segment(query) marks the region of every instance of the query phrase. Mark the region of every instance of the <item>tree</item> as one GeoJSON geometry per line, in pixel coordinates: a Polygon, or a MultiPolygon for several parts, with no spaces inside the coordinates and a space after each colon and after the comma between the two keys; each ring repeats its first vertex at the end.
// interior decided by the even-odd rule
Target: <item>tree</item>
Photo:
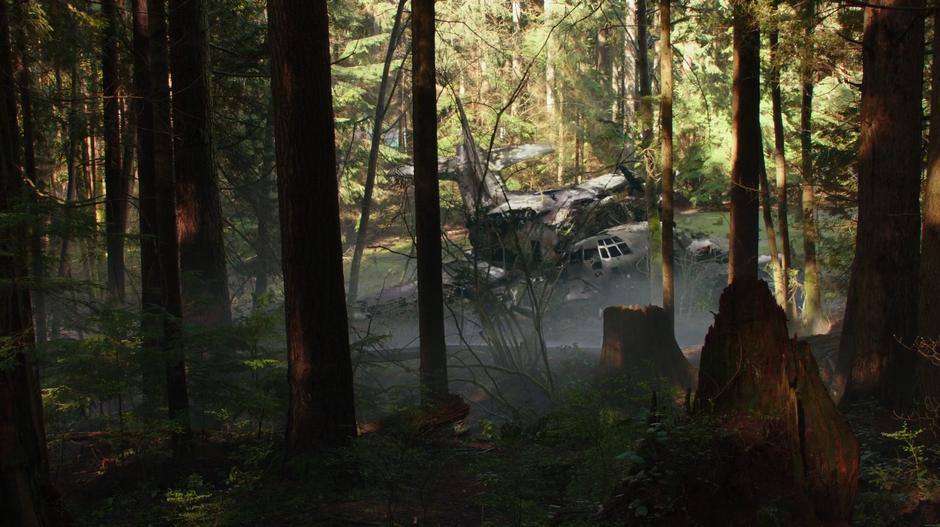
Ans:
{"type": "Polygon", "coordinates": [[[286,436],[288,453],[296,454],[322,447],[335,447],[347,444],[356,434],[352,373],[343,275],[331,83],[327,0],[269,0],[268,5],[268,25],[271,54],[277,169],[288,352],[289,407],[286,436]]]}
{"type": "Polygon", "coordinates": [[[136,123],[138,183],[138,205],[140,245],[141,302],[141,333],[143,342],[139,354],[142,377],[142,413],[146,416],[152,416],[161,404],[165,390],[165,381],[158,352],[161,332],[161,285],[158,261],[157,204],[154,169],[153,112],[150,71],[151,56],[150,43],[150,19],[147,0],[133,0],[132,5],[133,12],[134,84],[136,123]]]}
{"type": "Polygon", "coordinates": [[[674,282],[674,212],[673,208],[674,186],[673,161],[673,117],[672,112],[673,90],[671,27],[671,7],[670,0],[659,0],[660,25],[661,108],[660,112],[661,124],[662,148],[662,273],[663,307],[667,314],[673,334],[675,327],[674,282]]]}
{"type": "Polygon", "coordinates": [[[127,219],[127,197],[129,181],[124,177],[125,173],[122,166],[122,146],[119,109],[119,93],[120,87],[118,57],[118,45],[120,40],[117,8],[115,0],[103,0],[101,5],[104,28],[102,48],[103,117],[104,121],[106,206],[105,204],[108,283],[109,300],[122,304],[125,299],[125,267],[124,244],[127,219]]]}
{"type": "MultiPolygon", "coordinates": [[[[781,247],[775,279],[777,283],[775,289],[778,302],[789,316],[793,315],[791,307],[789,285],[789,271],[791,264],[791,250],[789,232],[786,159],[785,154],[785,140],[783,122],[782,97],[780,83],[781,64],[782,60],[779,54],[779,21],[775,19],[769,33],[770,55],[770,66],[769,79],[772,103],[772,114],[774,133],[774,160],[776,180],[777,202],[777,212],[781,241],[781,247]]],[[[778,0],[774,0],[773,8],[776,15],[778,0]]]]}
{"type": "Polygon", "coordinates": [[[413,112],[414,142],[414,170],[419,322],[421,395],[423,404],[428,405],[443,401],[448,392],[447,359],[443,315],[442,256],[440,221],[440,205],[438,173],[436,91],[434,0],[412,0],[413,112]]]}
{"type": "Polygon", "coordinates": [[[209,327],[230,322],[231,316],[223,237],[222,215],[214,160],[210,122],[211,102],[209,87],[209,61],[208,20],[205,0],[169,0],[170,57],[173,80],[173,146],[177,221],[184,313],[188,321],[209,327]]]}
{"type": "MultiPolygon", "coordinates": [[[[27,16],[29,1],[24,0],[14,5],[14,13],[20,21],[15,35],[16,59],[19,76],[20,105],[22,112],[23,160],[23,171],[27,179],[35,188],[39,188],[40,184],[36,167],[34,121],[32,105],[32,80],[28,58],[27,43],[27,16]]],[[[30,297],[37,344],[41,346],[47,341],[47,319],[46,296],[41,286],[46,274],[44,259],[43,239],[46,222],[43,216],[33,218],[29,249],[30,263],[29,267],[32,281],[34,286],[30,293],[30,297]]],[[[37,197],[35,191],[32,196],[37,197]]]]}
{"type": "Polygon", "coordinates": [[[813,33],[815,25],[815,0],[805,0],[803,18],[805,43],[800,66],[800,75],[802,88],[801,105],[801,128],[800,135],[802,166],[802,194],[801,207],[804,250],[804,272],[803,285],[804,299],[801,320],[803,326],[809,333],[817,333],[823,330],[820,279],[816,245],[818,238],[815,214],[815,191],[812,131],[812,117],[814,90],[814,57],[813,33]]]}
{"type": "MultiPolygon", "coordinates": [[[[554,53],[551,40],[546,43],[545,76],[545,111],[550,116],[554,114],[555,110],[555,76],[554,53]]],[[[543,20],[546,25],[552,21],[554,0],[543,0],[543,20]]]]}
{"type": "Polygon", "coordinates": [[[178,244],[173,156],[173,133],[170,104],[168,39],[165,0],[148,0],[148,11],[150,15],[150,57],[151,101],[153,112],[153,171],[156,200],[155,220],[156,224],[161,326],[160,344],[166,375],[166,399],[169,418],[177,423],[179,429],[173,433],[175,452],[181,453],[190,439],[189,420],[189,401],[186,376],[185,358],[181,338],[182,306],[178,244]]]}
{"type": "MultiPolygon", "coordinates": [[[[6,224],[0,234],[0,274],[4,279],[0,289],[0,336],[4,344],[0,350],[0,460],[0,510],[10,525],[35,526],[53,525],[44,488],[48,484],[45,438],[38,381],[32,355],[34,340],[24,261],[26,250],[23,237],[16,234],[17,226],[6,224]]],[[[0,214],[9,215],[23,200],[24,196],[19,158],[19,135],[9,29],[9,12],[7,0],[0,2],[0,95],[2,102],[0,117],[0,214]]]]}
{"type": "Polygon", "coordinates": [[[386,54],[376,102],[368,164],[360,217],[359,226],[357,230],[356,241],[350,267],[348,303],[354,302],[358,295],[358,287],[361,262],[367,239],[371,212],[372,198],[376,177],[380,145],[382,140],[383,122],[389,105],[394,94],[394,85],[391,93],[387,93],[389,87],[390,71],[395,51],[403,32],[402,21],[406,0],[399,0],[386,54]]]}
{"type": "Polygon", "coordinates": [[[919,215],[924,21],[924,0],[887,0],[882,7],[867,7],[865,12],[862,95],[860,109],[861,130],[859,151],[858,204],[858,221],[855,258],[853,262],[837,368],[833,389],[836,397],[850,401],[862,396],[877,396],[885,406],[904,411],[912,404],[915,357],[910,348],[917,331],[920,213],[919,215]]]}
{"type": "MultiPolygon", "coordinates": [[[[936,340],[940,338],[940,31],[935,30],[933,35],[932,50],[933,57],[930,102],[930,141],[928,149],[927,179],[924,194],[923,232],[921,241],[919,335],[924,338],[936,340]]],[[[934,28],[940,27],[940,9],[934,9],[934,28]]]]}
{"type": "Polygon", "coordinates": [[[758,237],[759,179],[762,166],[761,132],[759,120],[760,86],[759,72],[760,62],[760,44],[759,27],[753,13],[755,2],[751,0],[734,0],[733,5],[733,41],[734,57],[732,99],[732,168],[729,284],[740,278],[756,278],[758,273],[758,237]]]}
{"type": "Polygon", "coordinates": [[[759,180],[759,186],[762,215],[766,234],[772,267],[774,273],[775,291],[778,304],[785,309],[786,307],[786,296],[783,294],[785,286],[786,280],[780,255],[777,244],[776,231],[774,227],[772,205],[770,195],[769,181],[763,157],[761,157],[760,164],[761,164],[759,180]]]}
{"type": "Polygon", "coordinates": [[[649,227],[649,259],[650,301],[655,302],[658,298],[658,289],[661,284],[659,259],[661,255],[661,227],[657,196],[657,185],[654,170],[654,155],[651,147],[653,136],[653,112],[651,71],[649,59],[649,34],[648,29],[650,17],[646,0],[636,0],[637,39],[636,70],[638,78],[637,87],[636,112],[640,122],[640,143],[639,147],[642,167],[645,172],[645,195],[646,211],[649,227]]]}

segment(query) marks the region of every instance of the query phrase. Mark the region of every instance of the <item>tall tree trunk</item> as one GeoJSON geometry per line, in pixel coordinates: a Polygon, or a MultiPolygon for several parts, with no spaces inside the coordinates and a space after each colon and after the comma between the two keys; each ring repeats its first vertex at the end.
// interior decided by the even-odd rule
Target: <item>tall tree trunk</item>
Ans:
{"type": "Polygon", "coordinates": [[[184,311],[187,321],[206,327],[225,325],[231,321],[231,313],[223,238],[223,224],[217,177],[213,159],[210,122],[211,104],[209,85],[209,48],[206,0],[170,0],[170,53],[173,78],[173,145],[177,222],[184,311]]]}
{"type": "Polygon", "coordinates": [[[803,51],[800,76],[802,88],[801,105],[801,131],[800,135],[802,166],[801,208],[804,248],[804,267],[803,290],[804,298],[801,317],[801,322],[805,332],[812,334],[819,333],[825,330],[822,310],[820,275],[817,258],[817,245],[818,235],[815,214],[814,167],[812,135],[812,114],[814,91],[814,48],[812,36],[815,26],[815,0],[805,0],[803,19],[805,23],[804,37],[808,48],[803,51]]]}
{"type": "Polygon", "coordinates": [[[662,284],[661,271],[661,228],[656,177],[655,176],[655,157],[652,150],[653,126],[653,110],[651,73],[649,57],[649,33],[648,29],[650,17],[646,0],[636,0],[637,36],[637,52],[636,69],[638,77],[637,110],[641,132],[639,150],[645,176],[645,200],[649,231],[649,244],[648,261],[650,302],[656,304],[661,298],[659,290],[662,284]]]}
{"type": "Polygon", "coordinates": [[[361,262],[368,237],[368,232],[371,213],[372,197],[375,183],[380,146],[382,141],[383,125],[384,119],[393,94],[388,94],[391,65],[394,58],[394,54],[403,32],[402,25],[402,17],[407,0],[399,0],[396,12],[383,67],[382,75],[379,86],[372,131],[369,157],[359,224],[356,236],[356,241],[351,262],[347,301],[351,303],[357,300],[361,262]]]}
{"type": "MultiPolygon", "coordinates": [[[[789,233],[787,179],[782,102],[780,83],[781,59],[779,55],[779,30],[775,21],[769,34],[770,54],[770,68],[769,81],[771,90],[772,108],[772,114],[774,129],[774,157],[777,197],[777,212],[781,241],[781,247],[779,273],[783,281],[778,283],[775,288],[778,303],[782,306],[789,318],[793,319],[795,315],[790,297],[789,270],[791,266],[791,247],[789,233]]],[[[775,14],[779,0],[774,0],[773,7],[775,14]]]]}
{"type": "Polygon", "coordinates": [[[335,138],[331,86],[327,1],[268,0],[269,41],[272,55],[272,86],[274,107],[277,171],[288,348],[289,409],[286,434],[287,452],[295,454],[319,448],[346,445],[356,434],[352,373],[343,274],[336,166],[335,138]]]}
{"type": "Polygon", "coordinates": [[[73,66],[70,76],[70,95],[69,108],[67,120],[66,159],[67,179],[64,217],[66,226],[61,239],[58,276],[64,278],[71,276],[70,248],[71,244],[71,219],[74,214],[72,209],[78,198],[78,182],[76,152],[79,132],[78,113],[79,81],[78,77],[77,66],[73,66]]]}
{"type": "Polygon", "coordinates": [[[763,156],[759,118],[760,88],[759,70],[760,66],[760,46],[759,27],[754,15],[755,4],[754,0],[736,0],[733,4],[733,37],[734,59],[732,97],[732,168],[729,284],[738,279],[758,278],[759,182],[763,156]]]}
{"type": "Polygon", "coordinates": [[[660,42],[661,50],[660,67],[661,75],[661,107],[660,111],[662,146],[662,265],[663,307],[668,317],[671,331],[675,333],[674,262],[674,211],[673,207],[674,189],[673,158],[673,60],[671,40],[671,0],[659,0],[660,20],[660,42]]]}
{"type": "Polygon", "coordinates": [[[420,348],[420,379],[422,403],[429,405],[443,401],[448,392],[447,354],[444,336],[441,238],[437,143],[437,131],[434,0],[412,0],[413,107],[415,186],[415,204],[420,348]]]}
{"type": "Polygon", "coordinates": [[[125,301],[125,266],[124,243],[127,219],[127,196],[129,184],[122,166],[122,144],[119,109],[119,95],[120,87],[118,63],[119,23],[117,12],[116,0],[103,0],[101,6],[105,26],[102,47],[102,73],[104,101],[103,106],[105,153],[105,165],[104,169],[106,201],[105,208],[108,284],[109,301],[121,304],[125,301]]]}
{"type": "Polygon", "coordinates": [[[189,415],[189,400],[187,387],[185,357],[181,337],[182,305],[179,258],[173,153],[173,131],[171,123],[171,105],[169,81],[169,56],[166,11],[166,0],[148,0],[148,9],[150,16],[151,72],[151,87],[153,114],[153,149],[154,187],[156,194],[156,224],[162,317],[161,349],[165,366],[168,417],[179,427],[172,435],[174,452],[180,454],[186,451],[191,437],[189,415]]]}
{"type": "Polygon", "coordinates": [[[881,7],[866,7],[863,46],[863,80],[860,113],[861,126],[859,155],[858,216],[855,258],[853,262],[838,362],[833,388],[835,395],[849,401],[861,396],[875,395],[888,407],[905,412],[911,405],[915,355],[909,347],[917,333],[920,218],[919,214],[924,26],[924,0],[884,0],[881,7]]]}
{"type": "MultiPolygon", "coordinates": [[[[601,81],[600,85],[603,89],[604,101],[608,101],[607,94],[615,94],[616,88],[614,81],[614,68],[611,53],[611,30],[602,27],[597,33],[596,42],[596,68],[601,76],[601,81]]],[[[604,112],[607,115],[603,118],[613,121],[616,117],[616,105],[614,100],[614,104],[605,104],[604,112]]]]}
{"type": "MultiPolygon", "coordinates": [[[[22,111],[23,141],[23,168],[25,176],[37,190],[40,186],[36,167],[32,99],[32,82],[28,57],[26,32],[29,0],[23,0],[14,5],[19,8],[18,17],[20,21],[16,35],[16,57],[19,74],[20,105],[22,111]]],[[[33,319],[37,344],[41,347],[47,340],[47,319],[45,295],[42,284],[46,274],[44,259],[43,241],[45,234],[46,221],[40,210],[34,207],[29,244],[29,268],[33,286],[30,291],[33,319]]],[[[34,202],[38,197],[38,193],[32,192],[34,202]]]]}
{"type": "Polygon", "coordinates": [[[623,34],[622,65],[620,73],[620,110],[622,121],[622,131],[625,135],[632,130],[635,122],[637,102],[636,100],[638,75],[636,70],[637,58],[637,32],[635,0],[625,0],[623,15],[626,27],[623,34]]]}
{"type": "MultiPolygon", "coordinates": [[[[940,32],[935,29],[933,34],[932,51],[933,56],[931,89],[930,140],[928,155],[927,177],[924,195],[923,229],[920,268],[920,293],[919,336],[929,339],[940,340],[940,32]]],[[[934,14],[934,28],[940,28],[940,9],[935,9],[934,14]]]]}
{"type": "MultiPolygon", "coordinates": [[[[546,44],[545,83],[545,111],[550,116],[554,114],[555,110],[555,72],[553,43],[549,35],[549,40],[546,44]]],[[[552,21],[553,0],[543,0],[543,21],[547,27],[552,21]]]]}
{"type": "MultiPolygon", "coordinates": [[[[6,225],[0,235],[0,275],[4,278],[0,290],[0,337],[5,342],[0,357],[4,365],[0,370],[0,480],[0,509],[6,522],[27,527],[51,525],[55,522],[48,508],[47,491],[48,479],[45,438],[38,384],[32,359],[33,335],[25,262],[27,248],[23,237],[16,234],[17,227],[6,225]]],[[[19,133],[16,115],[16,93],[14,83],[9,30],[10,26],[7,0],[0,0],[0,95],[2,104],[0,114],[0,212],[7,214],[25,196],[19,166],[19,133]]]]}
{"type": "MultiPolygon", "coordinates": [[[[522,61],[520,54],[520,48],[522,44],[521,17],[521,0],[511,0],[511,17],[513,26],[512,41],[512,51],[511,64],[514,84],[521,82],[523,73],[522,61]]],[[[518,96],[511,102],[510,111],[510,115],[517,116],[520,105],[518,96]]]]}
{"type": "Polygon", "coordinates": [[[763,221],[765,229],[774,277],[776,297],[778,305],[785,309],[786,303],[786,296],[782,295],[785,280],[785,276],[777,244],[777,239],[773,219],[773,209],[770,196],[769,181],[764,160],[762,155],[761,159],[760,180],[759,184],[763,215],[763,221]]]}
{"type": "Polygon", "coordinates": [[[138,201],[140,245],[141,291],[141,333],[143,342],[139,354],[139,358],[142,375],[142,391],[143,399],[140,411],[146,417],[154,417],[165,397],[166,382],[159,349],[162,331],[161,318],[161,280],[158,260],[157,201],[154,167],[154,120],[150,78],[151,56],[150,44],[151,32],[147,0],[132,0],[133,26],[135,105],[139,196],[138,201]]]}

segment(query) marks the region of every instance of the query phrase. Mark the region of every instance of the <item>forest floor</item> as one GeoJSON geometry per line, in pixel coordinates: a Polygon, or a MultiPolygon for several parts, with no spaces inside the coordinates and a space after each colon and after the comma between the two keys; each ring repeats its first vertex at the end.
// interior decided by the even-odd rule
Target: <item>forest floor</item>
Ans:
{"type": "MultiPolygon", "coordinates": [[[[472,417],[464,423],[429,434],[409,427],[407,410],[379,417],[385,425],[380,431],[362,435],[353,446],[325,457],[295,458],[286,464],[280,454],[281,437],[234,431],[197,434],[191,456],[174,460],[154,431],[119,434],[79,434],[55,439],[49,448],[55,481],[78,525],[188,525],[197,526],[362,525],[495,526],[516,525],[604,525],[598,514],[620,482],[632,472],[638,443],[652,433],[668,438],[671,430],[679,430],[688,419],[682,403],[659,402],[663,426],[649,427],[649,392],[636,385],[601,394],[589,380],[590,368],[570,364],[558,368],[566,374],[555,404],[540,416],[498,421],[481,401],[470,401],[472,417]]],[[[861,475],[853,525],[876,526],[927,525],[940,523],[940,453],[932,434],[933,419],[903,420],[869,402],[850,407],[846,414],[861,444],[861,475]]]]}

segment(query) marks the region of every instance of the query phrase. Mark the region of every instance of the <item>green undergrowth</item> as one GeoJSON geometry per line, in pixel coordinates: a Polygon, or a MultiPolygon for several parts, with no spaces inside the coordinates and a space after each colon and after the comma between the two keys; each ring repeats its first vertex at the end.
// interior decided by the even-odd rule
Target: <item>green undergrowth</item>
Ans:
{"type": "Polygon", "coordinates": [[[874,401],[866,401],[854,405],[845,412],[861,445],[859,490],[852,524],[863,526],[940,525],[940,517],[928,510],[937,508],[935,504],[940,502],[940,446],[934,437],[922,427],[923,423],[904,420],[879,408],[874,401]]]}
{"type": "MultiPolygon", "coordinates": [[[[601,386],[587,380],[565,383],[550,410],[538,417],[516,420],[477,418],[469,428],[459,425],[430,432],[414,427],[416,410],[404,403],[385,406],[378,431],[362,435],[348,449],[284,459],[278,435],[259,435],[240,430],[198,435],[192,457],[175,461],[156,435],[130,421],[120,446],[100,441],[83,451],[53,456],[53,473],[79,525],[170,525],[195,526],[272,525],[412,525],[417,520],[426,525],[525,526],[664,525],[683,514],[691,498],[687,493],[727,479],[721,467],[730,466],[729,451],[718,448],[720,431],[707,419],[689,416],[681,397],[653,396],[649,386],[612,382],[601,386]],[[85,456],[85,464],[63,462],[85,456]]],[[[931,513],[924,508],[940,495],[940,452],[916,422],[904,422],[870,404],[850,407],[848,416],[861,445],[861,477],[853,524],[866,526],[931,525],[931,513]]],[[[763,513],[769,525],[786,516],[770,501],[763,513]]]]}

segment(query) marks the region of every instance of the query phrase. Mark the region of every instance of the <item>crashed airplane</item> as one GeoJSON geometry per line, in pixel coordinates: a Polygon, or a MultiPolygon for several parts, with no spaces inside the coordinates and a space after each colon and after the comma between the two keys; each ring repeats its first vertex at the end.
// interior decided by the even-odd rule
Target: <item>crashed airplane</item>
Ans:
{"type": "MultiPolygon", "coordinates": [[[[493,149],[485,153],[475,146],[459,101],[458,107],[464,127],[464,142],[458,146],[456,157],[441,160],[438,167],[439,179],[457,182],[464,206],[471,250],[446,265],[443,271],[445,287],[455,294],[466,296],[469,288],[462,284],[470,276],[483,277],[482,283],[492,287],[506,287],[522,267],[527,277],[555,275],[564,286],[564,301],[587,299],[606,287],[605,282],[613,279],[617,284],[648,273],[649,231],[643,198],[643,183],[622,165],[617,172],[601,175],[569,187],[529,192],[508,190],[501,172],[510,166],[554,153],[553,145],[546,144],[527,144],[493,149]]],[[[725,250],[715,239],[676,232],[675,243],[678,265],[689,262],[727,262],[725,250]]],[[[416,295],[414,284],[408,283],[362,299],[361,305],[391,304],[402,305],[416,295]]],[[[398,166],[389,173],[394,177],[413,177],[413,166],[398,166]]]]}

